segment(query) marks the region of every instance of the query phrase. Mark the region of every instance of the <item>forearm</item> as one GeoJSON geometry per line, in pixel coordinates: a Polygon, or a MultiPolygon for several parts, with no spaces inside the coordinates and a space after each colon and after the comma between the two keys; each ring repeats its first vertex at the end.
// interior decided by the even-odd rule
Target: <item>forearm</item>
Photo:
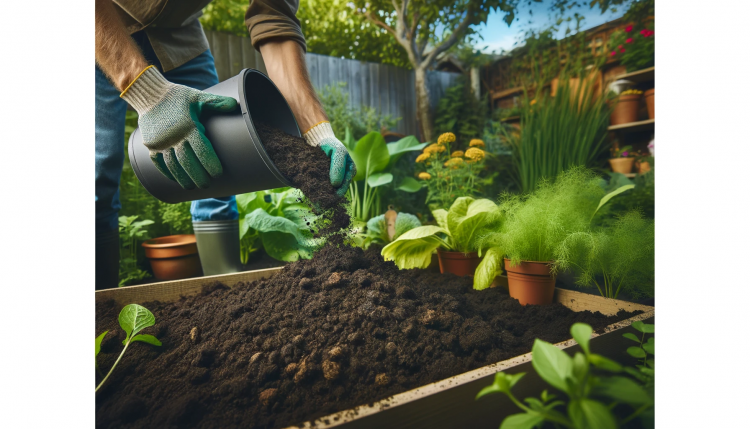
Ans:
{"type": "Polygon", "coordinates": [[[326,115],[312,85],[307,71],[304,52],[299,43],[293,40],[280,40],[272,39],[259,46],[267,71],[268,75],[284,96],[297,120],[299,127],[303,133],[322,121],[328,120],[326,115]]]}
{"type": "Polygon", "coordinates": [[[97,64],[114,85],[122,92],[148,65],[143,55],[126,30],[115,9],[112,0],[96,0],[95,7],[95,52],[97,64]]]}

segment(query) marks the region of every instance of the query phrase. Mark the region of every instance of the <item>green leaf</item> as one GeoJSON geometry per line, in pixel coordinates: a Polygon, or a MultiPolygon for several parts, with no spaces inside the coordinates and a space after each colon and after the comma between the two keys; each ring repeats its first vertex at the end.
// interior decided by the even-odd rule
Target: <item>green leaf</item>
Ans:
{"type": "Polygon", "coordinates": [[[627,348],[627,353],[630,355],[636,358],[645,358],[646,354],[644,350],[639,347],[632,346],[627,348]]]}
{"type": "MultiPolygon", "coordinates": [[[[131,342],[139,341],[143,342],[157,346],[161,346],[162,344],[157,338],[152,335],[144,334],[140,334],[135,336],[131,339],[131,342]]],[[[123,344],[124,346],[126,342],[124,339],[123,344]]]]}
{"type": "Polygon", "coordinates": [[[369,186],[373,188],[385,185],[391,183],[393,180],[393,175],[390,173],[374,173],[367,178],[367,182],[369,186]]]}
{"type": "Polygon", "coordinates": [[[587,429],[616,429],[617,425],[615,420],[609,409],[603,403],[590,399],[585,398],[571,401],[568,406],[568,414],[571,420],[574,424],[576,428],[587,429]]]}
{"type": "MultiPolygon", "coordinates": [[[[584,353],[576,352],[573,358],[573,370],[572,368],[573,379],[567,382],[575,382],[580,383],[584,381],[588,373],[589,364],[584,353]]],[[[571,389],[573,388],[571,385],[571,389]]]]}
{"type": "Polygon", "coordinates": [[[641,321],[634,321],[636,322],[632,322],[631,327],[632,327],[640,332],[645,333],[654,333],[655,331],[655,325],[653,324],[647,324],[641,321]]]}
{"type": "Polygon", "coordinates": [[[469,252],[475,250],[472,245],[476,234],[484,224],[488,213],[496,208],[495,203],[487,199],[479,199],[475,200],[470,197],[459,197],[452,205],[447,215],[448,230],[453,239],[458,251],[469,252]]]}
{"type": "Polygon", "coordinates": [[[423,149],[429,143],[419,143],[415,136],[407,136],[395,142],[386,144],[391,160],[390,162],[393,166],[404,153],[412,151],[418,151],[423,149]]]}
{"type": "Polygon", "coordinates": [[[564,392],[569,392],[568,385],[564,379],[572,376],[573,366],[572,359],[564,352],[553,345],[536,338],[532,350],[532,365],[540,376],[552,386],[564,392]]]}
{"type": "Polygon", "coordinates": [[[590,354],[589,344],[590,338],[593,333],[593,329],[590,325],[583,323],[576,323],[571,326],[570,331],[574,340],[580,345],[586,355],[590,354]]]}
{"type": "Polygon", "coordinates": [[[103,339],[109,331],[107,331],[109,330],[105,331],[97,337],[96,336],[95,345],[95,358],[100,353],[101,345],[101,343],[103,339]]]}
{"type": "Polygon", "coordinates": [[[445,230],[449,230],[447,221],[447,217],[448,213],[446,210],[442,209],[437,209],[431,212],[436,221],[437,225],[445,230]]]}
{"type": "Polygon", "coordinates": [[[475,400],[477,400],[489,394],[496,393],[503,393],[497,385],[493,383],[493,384],[485,387],[476,395],[475,400]]]}
{"type": "Polygon", "coordinates": [[[421,222],[417,216],[407,213],[398,213],[396,218],[395,229],[395,234],[393,238],[396,239],[408,231],[416,228],[421,226],[421,222]]]}
{"type": "Polygon", "coordinates": [[[317,219],[317,216],[313,213],[307,205],[296,203],[298,204],[287,205],[282,211],[283,216],[293,222],[307,238],[307,233],[310,229],[310,225],[306,225],[309,221],[312,226],[317,219]]]}
{"type": "Polygon", "coordinates": [[[245,216],[245,223],[250,227],[257,230],[262,233],[275,232],[290,234],[295,238],[298,243],[312,245],[312,240],[309,234],[304,234],[297,224],[293,221],[284,217],[278,216],[273,216],[269,214],[262,209],[257,209],[245,216]]]}
{"type": "Polygon", "coordinates": [[[624,185],[602,197],[597,208],[591,216],[592,220],[594,216],[598,211],[598,210],[614,197],[626,191],[634,188],[635,187],[634,183],[629,185],[624,185]]]}
{"type": "Polygon", "coordinates": [[[622,336],[626,338],[634,341],[640,343],[641,341],[637,336],[631,333],[626,333],[622,336]]]}
{"type": "Polygon", "coordinates": [[[234,196],[235,197],[238,209],[248,212],[253,210],[247,210],[247,206],[257,199],[258,193],[254,192],[247,193],[234,196]]]}
{"type": "Polygon", "coordinates": [[[629,378],[618,376],[604,377],[599,379],[599,383],[595,385],[592,393],[597,396],[603,396],[619,402],[623,402],[635,406],[654,403],[652,399],[641,385],[629,378]]]}
{"type": "Polygon", "coordinates": [[[147,309],[137,304],[129,304],[122,309],[119,315],[118,320],[120,325],[127,335],[126,338],[130,338],[143,329],[155,325],[155,316],[147,309]]]}
{"type": "Polygon", "coordinates": [[[541,425],[544,421],[544,417],[537,413],[521,413],[511,415],[505,418],[501,424],[500,429],[532,429],[541,425]]]}
{"type": "Polygon", "coordinates": [[[444,242],[435,235],[439,233],[448,233],[444,229],[432,225],[428,226],[422,226],[408,231],[386,246],[382,249],[381,254],[385,259],[394,261],[400,269],[417,268],[427,268],[431,261],[431,256],[434,250],[441,246],[444,242]]]}
{"type": "Polygon", "coordinates": [[[588,359],[591,364],[600,369],[606,370],[612,372],[618,372],[622,371],[623,367],[618,363],[603,356],[593,353],[588,355],[588,359]]]}
{"type": "Polygon", "coordinates": [[[356,143],[354,150],[349,152],[355,163],[358,172],[353,180],[357,181],[365,179],[374,173],[379,172],[387,167],[390,159],[390,155],[385,141],[381,134],[377,132],[371,132],[366,135],[356,143]]]}
{"type": "Polygon", "coordinates": [[[628,374],[632,376],[641,382],[644,383],[647,381],[647,377],[646,377],[639,371],[633,368],[629,367],[623,367],[624,371],[628,374]]]}
{"type": "Polygon", "coordinates": [[[487,250],[483,258],[480,262],[474,274],[473,288],[477,290],[484,290],[490,286],[498,274],[502,272],[503,258],[503,251],[498,247],[492,247],[487,250]]]}
{"type": "Polygon", "coordinates": [[[647,342],[642,345],[642,348],[648,353],[654,355],[655,353],[655,349],[654,351],[655,344],[654,339],[652,336],[647,342]]]}
{"type": "Polygon", "coordinates": [[[411,177],[406,177],[400,184],[396,189],[406,192],[413,193],[419,191],[422,187],[422,183],[417,180],[411,177]]]}
{"type": "Polygon", "coordinates": [[[350,128],[346,127],[345,133],[345,137],[342,143],[347,149],[350,153],[353,151],[356,145],[356,141],[354,139],[350,128]]]}
{"type": "Polygon", "coordinates": [[[309,244],[304,242],[300,242],[291,234],[275,231],[270,232],[261,233],[261,239],[265,252],[270,256],[280,261],[293,262],[302,259],[311,259],[315,248],[311,239],[309,244]]]}

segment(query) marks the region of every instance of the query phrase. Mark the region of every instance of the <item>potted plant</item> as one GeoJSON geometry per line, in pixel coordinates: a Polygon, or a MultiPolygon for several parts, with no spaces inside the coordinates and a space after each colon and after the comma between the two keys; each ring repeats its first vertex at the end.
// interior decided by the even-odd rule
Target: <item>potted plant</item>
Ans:
{"type": "Polygon", "coordinates": [[[651,165],[653,158],[650,154],[646,154],[639,151],[634,153],[636,171],[637,169],[638,174],[645,174],[651,170],[651,165]]]}
{"type": "Polygon", "coordinates": [[[582,167],[575,167],[560,174],[554,182],[543,180],[532,193],[525,195],[504,194],[495,212],[487,218],[502,219],[499,229],[491,230],[496,224],[488,225],[478,242],[478,247],[484,254],[484,258],[477,268],[474,278],[474,288],[480,290],[488,288],[504,266],[507,273],[510,297],[518,299],[521,304],[547,305],[552,302],[556,278],[554,269],[556,249],[573,232],[588,230],[595,213],[613,197],[635,186],[631,185],[623,186],[606,195],[599,184],[599,178],[593,172],[582,167]]]}
{"type": "Polygon", "coordinates": [[[400,269],[418,268],[426,268],[430,265],[432,253],[437,250],[441,273],[449,272],[460,276],[473,275],[481,259],[477,252],[476,242],[482,231],[493,220],[488,214],[497,207],[490,199],[474,199],[470,197],[461,197],[455,201],[448,211],[441,209],[433,210],[433,215],[437,222],[437,226],[432,225],[422,226],[409,230],[382,249],[381,253],[386,260],[393,260],[400,269]]]}
{"type": "Polygon", "coordinates": [[[627,71],[631,72],[655,66],[655,33],[653,29],[653,24],[649,24],[637,30],[635,25],[631,24],[622,29],[614,32],[609,44],[612,49],[609,57],[619,60],[621,65],[625,66],[627,71]]]}
{"type": "Polygon", "coordinates": [[[651,89],[645,91],[644,96],[648,112],[649,119],[655,119],[654,93],[655,89],[651,87],[651,89]]]}
{"type": "Polygon", "coordinates": [[[631,89],[621,92],[618,96],[610,118],[611,125],[617,125],[629,123],[637,121],[638,117],[638,108],[640,100],[643,94],[643,91],[631,89]]]}
{"type": "Polygon", "coordinates": [[[609,162],[613,172],[624,174],[628,174],[632,171],[635,160],[632,153],[632,147],[628,145],[620,149],[615,146],[612,149],[612,156],[609,160],[609,162]]]}

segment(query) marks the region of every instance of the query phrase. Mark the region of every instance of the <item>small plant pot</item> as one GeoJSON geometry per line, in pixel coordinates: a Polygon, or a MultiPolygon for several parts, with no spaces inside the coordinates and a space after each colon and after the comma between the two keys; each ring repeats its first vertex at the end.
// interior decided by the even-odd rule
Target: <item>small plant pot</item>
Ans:
{"type": "Polygon", "coordinates": [[[650,119],[655,119],[654,95],[654,90],[655,89],[650,89],[644,92],[644,96],[648,112],[649,118],[650,119]]]}
{"type": "Polygon", "coordinates": [[[507,273],[509,293],[511,297],[517,299],[521,305],[526,305],[530,304],[537,305],[544,305],[551,304],[553,300],[556,278],[550,274],[549,262],[522,261],[519,265],[511,268],[510,261],[507,257],[504,261],[505,269],[507,273]]]}
{"type": "Polygon", "coordinates": [[[635,164],[639,174],[644,174],[651,170],[650,166],[650,162],[642,161],[635,164]]]}
{"type": "Polygon", "coordinates": [[[471,252],[469,253],[444,251],[438,248],[437,253],[441,273],[451,273],[460,276],[473,276],[481,260],[477,252],[471,252]]]}
{"type": "Polygon", "coordinates": [[[201,267],[201,263],[198,254],[195,235],[172,235],[148,240],[141,245],[145,248],[145,253],[150,262],[155,278],[159,280],[174,280],[200,276],[202,274],[201,267]]]}
{"type": "Polygon", "coordinates": [[[608,160],[610,164],[613,172],[625,174],[628,174],[632,172],[635,158],[630,157],[623,157],[619,158],[612,158],[608,160]]]}
{"type": "Polygon", "coordinates": [[[637,120],[638,114],[638,107],[641,96],[640,94],[631,94],[627,95],[621,95],[618,100],[611,114],[611,125],[617,125],[634,122],[637,120]]]}

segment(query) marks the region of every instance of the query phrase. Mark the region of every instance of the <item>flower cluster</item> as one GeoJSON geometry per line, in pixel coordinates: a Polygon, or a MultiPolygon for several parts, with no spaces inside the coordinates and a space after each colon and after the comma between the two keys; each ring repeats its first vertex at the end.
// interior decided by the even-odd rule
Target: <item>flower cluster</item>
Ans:
{"type": "Polygon", "coordinates": [[[624,30],[619,30],[614,33],[610,41],[610,46],[614,47],[608,55],[613,58],[617,57],[624,66],[630,70],[636,70],[652,66],[654,63],[655,41],[654,39],[655,31],[649,28],[643,28],[636,35],[634,31],[634,25],[625,26],[624,30]]]}
{"type": "Polygon", "coordinates": [[[639,95],[643,94],[643,91],[634,89],[629,89],[620,93],[620,95],[639,95]]]}

